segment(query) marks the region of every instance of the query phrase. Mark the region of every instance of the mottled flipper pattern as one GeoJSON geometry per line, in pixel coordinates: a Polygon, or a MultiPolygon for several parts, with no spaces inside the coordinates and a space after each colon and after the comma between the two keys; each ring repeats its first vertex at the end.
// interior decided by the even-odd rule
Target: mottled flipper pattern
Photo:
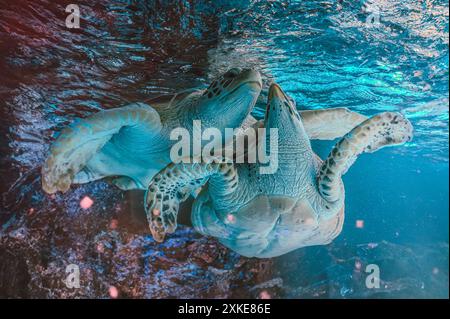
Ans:
{"type": "Polygon", "coordinates": [[[373,152],[383,147],[402,144],[412,139],[413,133],[413,128],[410,122],[399,113],[390,112],[386,112],[377,115],[363,122],[351,131],[335,145],[330,154],[321,167],[318,178],[318,188],[323,198],[330,202],[334,202],[339,198],[341,191],[341,177],[355,161],[358,155],[364,152],[373,152]]]}
{"type": "Polygon", "coordinates": [[[154,239],[159,242],[163,241],[167,233],[172,233],[176,230],[177,224],[177,216],[180,203],[186,200],[188,196],[205,183],[210,176],[215,175],[219,177],[223,180],[225,190],[233,191],[237,184],[237,175],[231,160],[212,158],[200,162],[199,158],[190,163],[186,163],[170,164],[154,177],[148,189],[145,199],[145,207],[149,224],[150,230],[154,239]]]}

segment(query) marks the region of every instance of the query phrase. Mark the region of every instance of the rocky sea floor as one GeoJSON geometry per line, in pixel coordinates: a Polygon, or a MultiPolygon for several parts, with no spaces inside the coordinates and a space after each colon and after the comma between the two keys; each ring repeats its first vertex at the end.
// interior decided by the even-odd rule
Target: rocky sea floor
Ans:
{"type": "MultiPolygon", "coordinates": [[[[85,209],[81,208],[78,201],[68,199],[65,210],[60,208],[64,195],[33,199],[41,205],[28,208],[27,213],[12,216],[3,226],[0,233],[0,297],[5,298],[413,298],[448,298],[448,244],[430,245],[402,245],[385,242],[352,245],[340,240],[327,246],[310,247],[273,259],[244,258],[224,247],[214,239],[199,235],[191,227],[182,226],[162,244],[155,242],[151,237],[141,216],[134,216],[133,210],[137,211],[134,197],[127,195],[121,204],[104,204],[107,194],[104,199],[98,194],[91,208],[85,209]],[[380,287],[371,289],[366,288],[367,264],[377,264],[380,269],[380,287]],[[65,281],[68,275],[65,268],[71,264],[78,265],[80,273],[80,288],[68,288],[65,281]]],[[[83,198],[82,189],[75,189],[68,198],[83,198]]],[[[103,183],[88,188],[100,195],[103,183]]]]}

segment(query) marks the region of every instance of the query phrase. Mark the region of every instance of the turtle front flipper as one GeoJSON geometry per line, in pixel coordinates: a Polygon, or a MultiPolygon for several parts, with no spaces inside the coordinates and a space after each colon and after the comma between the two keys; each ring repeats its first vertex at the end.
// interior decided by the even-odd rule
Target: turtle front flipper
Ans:
{"type": "Polygon", "coordinates": [[[207,181],[209,177],[214,176],[216,185],[220,184],[223,190],[231,192],[234,190],[237,184],[237,174],[234,166],[231,160],[220,158],[209,158],[201,162],[197,159],[192,161],[192,163],[172,163],[155,175],[147,191],[145,198],[145,208],[150,229],[153,237],[156,241],[161,242],[164,240],[166,233],[172,233],[176,230],[177,224],[177,216],[180,203],[186,200],[190,194],[200,187],[207,181]]]}
{"type": "MultiPolygon", "coordinates": [[[[149,140],[160,130],[161,126],[160,118],[157,112],[147,104],[141,103],[135,103],[124,107],[102,111],[83,119],[79,119],[64,129],[52,145],[50,149],[50,153],[45,162],[42,168],[42,186],[44,191],[51,194],[60,191],[64,192],[68,190],[76,175],[85,167],[87,162],[92,158],[114,137],[118,140],[130,141],[129,135],[134,137],[141,136],[149,140]],[[128,135],[121,138],[121,134],[128,135]]],[[[87,170],[75,179],[79,181],[88,181],[106,176],[108,176],[97,171],[87,170]]],[[[104,163],[106,171],[109,163],[104,163]]]]}
{"type": "Polygon", "coordinates": [[[345,135],[355,127],[367,119],[367,117],[363,115],[343,107],[336,108],[313,110],[308,110],[300,111],[300,113],[305,130],[310,139],[327,140],[332,140],[345,135]]]}
{"type": "Polygon", "coordinates": [[[410,122],[399,113],[390,112],[386,112],[377,115],[363,122],[352,130],[335,145],[328,157],[322,164],[319,174],[317,183],[321,196],[329,202],[334,202],[338,200],[342,194],[341,183],[342,185],[341,177],[348,169],[362,152],[373,152],[386,146],[399,145],[411,140],[413,135],[413,128],[410,122]]]}

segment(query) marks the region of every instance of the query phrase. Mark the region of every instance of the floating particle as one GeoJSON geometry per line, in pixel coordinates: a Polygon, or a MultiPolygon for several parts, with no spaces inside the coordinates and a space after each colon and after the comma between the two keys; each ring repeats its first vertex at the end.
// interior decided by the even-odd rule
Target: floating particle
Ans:
{"type": "Polygon", "coordinates": [[[80,202],[80,206],[81,208],[87,210],[85,209],[89,209],[92,206],[94,202],[89,196],[85,196],[85,198],[84,196],[80,202]]]}
{"type": "Polygon", "coordinates": [[[235,221],[235,216],[231,214],[228,214],[227,217],[227,221],[230,223],[234,223],[235,221]]]}
{"type": "Polygon", "coordinates": [[[114,230],[115,229],[118,227],[118,220],[116,219],[112,219],[109,226],[110,226],[110,228],[114,230]]]}
{"type": "Polygon", "coordinates": [[[341,287],[340,291],[340,295],[344,297],[351,295],[353,292],[353,288],[344,286],[342,287],[341,287]]]}
{"type": "Polygon", "coordinates": [[[362,263],[358,260],[356,261],[355,262],[355,269],[359,271],[359,269],[360,271],[362,267],[362,263]]]}
{"type": "Polygon", "coordinates": [[[119,292],[117,288],[114,286],[110,286],[109,289],[109,293],[110,297],[115,299],[116,298],[119,296],[119,292]]]}
{"type": "Polygon", "coordinates": [[[104,245],[102,243],[98,243],[96,248],[99,253],[103,253],[104,251],[104,245]]]}
{"type": "Polygon", "coordinates": [[[260,292],[259,297],[261,299],[271,299],[271,296],[269,292],[265,290],[264,290],[260,292]]]}
{"type": "Polygon", "coordinates": [[[360,229],[364,228],[364,220],[356,220],[356,228],[360,228],[360,229]]]}
{"type": "Polygon", "coordinates": [[[439,273],[439,269],[436,267],[435,266],[432,270],[433,275],[437,275],[439,273]]]}
{"type": "Polygon", "coordinates": [[[429,91],[431,89],[431,85],[427,83],[426,82],[422,89],[422,91],[429,91]]]}
{"type": "Polygon", "coordinates": [[[368,248],[372,249],[377,247],[379,245],[376,243],[368,243],[368,248]]]}

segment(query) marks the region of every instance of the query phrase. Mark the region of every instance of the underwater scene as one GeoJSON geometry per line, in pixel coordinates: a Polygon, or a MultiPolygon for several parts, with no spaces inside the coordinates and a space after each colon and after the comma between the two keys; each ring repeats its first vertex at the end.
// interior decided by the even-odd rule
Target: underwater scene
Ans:
{"type": "Polygon", "coordinates": [[[0,0],[0,298],[233,298],[276,299],[449,298],[449,3],[444,0],[336,0],[300,1],[244,0],[240,1],[148,0],[0,0]],[[168,127],[174,123],[190,123],[197,118],[227,127],[240,128],[248,112],[261,125],[278,127],[279,175],[259,177],[251,165],[232,166],[223,176],[222,166],[170,165],[168,127]],[[241,233],[239,216],[249,216],[241,233]],[[154,206],[168,196],[170,205],[154,206]],[[301,222],[289,215],[291,211],[301,214],[301,222]],[[184,186],[182,195],[168,191],[184,186]],[[337,115],[321,111],[338,108],[337,115]]]}

